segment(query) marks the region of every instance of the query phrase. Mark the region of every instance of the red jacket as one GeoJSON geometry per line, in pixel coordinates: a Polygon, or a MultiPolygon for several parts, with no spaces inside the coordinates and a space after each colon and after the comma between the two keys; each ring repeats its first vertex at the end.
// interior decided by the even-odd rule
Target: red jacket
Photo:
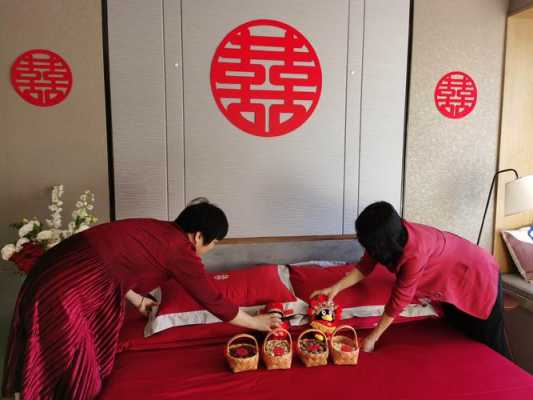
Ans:
{"type": "Polygon", "coordinates": [[[195,249],[185,233],[173,222],[160,221],[153,219],[126,219],[109,223],[98,225],[79,234],[88,241],[93,250],[108,267],[110,271],[120,282],[124,292],[130,289],[143,293],[160,285],[167,279],[176,279],[197,302],[223,321],[230,321],[238,314],[238,307],[225,299],[209,279],[201,260],[196,254],[195,249]]]}
{"type": "MultiPolygon", "coordinates": [[[[395,268],[387,268],[397,275],[397,280],[384,311],[391,317],[396,317],[412,300],[425,299],[449,303],[468,314],[481,319],[487,319],[491,312],[496,300],[498,286],[499,270],[496,260],[485,250],[456,235],[427,226],[403,221],[408,233],[408,240],[398,264],[395,268]]],[[[358,265],[358,268],[365,276],[372,272],[377,263],[365,252],[358,265]]]]}

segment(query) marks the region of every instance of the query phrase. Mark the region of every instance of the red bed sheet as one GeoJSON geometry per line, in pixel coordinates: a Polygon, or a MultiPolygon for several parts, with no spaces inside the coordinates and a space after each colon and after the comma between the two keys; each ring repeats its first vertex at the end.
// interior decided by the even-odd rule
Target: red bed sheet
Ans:
{"type": "Polygon", "coordinates": [[[355,366],[339,366],[329,365],[325,367],[305,368],[296,357],[290,370],[268,371],[261,367],[258,371],[235,374],[230,372],[223,357],[224,344],[219,340],[183,347],[138,351],[125,351],[117,356],[114,371],[106,382],[100,398],[107,400],[136,399],[153,400],[239,400],[322,399],[340,400],[349,399],[397,400],[533,400],[533,376],[529,374],[487,347],[471,340],[450,328],[442,320],[425,320],[392,327],[383,337],[376,352],[360,354],[359,364],[355,366]]]}

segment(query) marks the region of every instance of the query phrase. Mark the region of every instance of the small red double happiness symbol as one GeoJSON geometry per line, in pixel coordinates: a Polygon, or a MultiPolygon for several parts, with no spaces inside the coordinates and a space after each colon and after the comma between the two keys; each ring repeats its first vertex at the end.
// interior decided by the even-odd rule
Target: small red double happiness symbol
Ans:
{"type": "Polygon", "coordinates": [[[280,21],[264,19],[250,21],[232,30],[220,43],[213,57],[211,65],[211,89],[218,108],[233,125],[250,134],[261,137],[274,137],[284,135],[293,131],[299,127],[311,116],[319,101],[322,85],[322,74],[319,59],[311,44],[302,34],[292,27],[280,21]]]}
{"type": "Polygon", "coordinates": [[[51,51],[43,49],[34,49],[21,54],[14,62],[11,69],[11,81],[14,88],[19,95],[26,101],[34,105],[39,106],[46,107],[55,105],[63,101],[68,95],[72,87],[72,74],[69,66],[63,58],[57,54],[51,51]]]}
{"type": "Polygon", "coordinates": [[[477,89],[475,83],[471,77],[465,73],[460,71],[454,71],[446,74],[440,79],[435,88],[434,98],[437,109],[446,117],[456,119],[462,118],[469,114],[475,107],[477,100],[477,89]]]}

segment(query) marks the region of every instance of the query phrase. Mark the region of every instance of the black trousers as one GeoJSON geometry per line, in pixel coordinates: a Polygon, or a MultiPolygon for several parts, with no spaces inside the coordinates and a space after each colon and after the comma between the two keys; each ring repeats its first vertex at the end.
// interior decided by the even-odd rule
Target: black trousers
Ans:
{"type": "Polygon", "coordinates": [[[485,344],[512,361],[512,358],[508,346],[504,327],[503,308],[503,296],[500,276],[498,286],[498,292],[496,301],[488,318],[484,320],[474,317],[458,309],[454,305],[443,303],[443,309],[445,317],[453,327],[463,332],[471,338],[485,344]]]}

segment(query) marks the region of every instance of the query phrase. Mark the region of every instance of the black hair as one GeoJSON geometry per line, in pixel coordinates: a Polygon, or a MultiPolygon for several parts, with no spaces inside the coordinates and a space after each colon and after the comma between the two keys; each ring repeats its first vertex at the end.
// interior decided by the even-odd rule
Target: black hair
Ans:
{"type": "Polygon", "coordinates": [[[186,233],[195,233],[199,232],[203,235],[204,245],[207,245],[216,239],[221,240],[227,235],[228,229],[228,221],[226,215],[220,208],[215,205],[210,203],[206,198],[200,197],[191,201],[175,220],[175,223],[186,233]]]}
{"type": "Polygon", "coordinates": [[[403,254],[403,250],[407,242],[408,235],[401,218],[392,205],[384,201],[380,201],[372,204],[365,208],[355,221],[355,226],[358,239],[361,244],[372,258],[384,265],[390,267],[395,267],[403,254]]]}

